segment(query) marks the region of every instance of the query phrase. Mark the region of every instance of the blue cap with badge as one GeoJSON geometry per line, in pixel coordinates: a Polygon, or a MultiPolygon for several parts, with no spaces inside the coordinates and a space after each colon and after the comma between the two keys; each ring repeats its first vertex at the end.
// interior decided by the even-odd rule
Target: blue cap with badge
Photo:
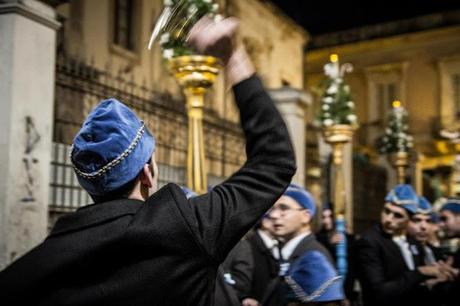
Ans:
{"type": "Polygon", "coordinates": [[[389,192],[385,198],[385,202],[388,202],[402,207],[412,214],[415,214],[418,206],[419,200],[415,192],[411,186],[406,184],[401,184],[396,186],[389,192]]]}
{"type": "Polygon", "coordinates": [[[449,198],[443,206],[442,205],[441,211],[442,211],[446,210],[456,214],[460,214],[460,199],[453,198],[449,198]]]}
{"type": "Polygon", "coordinates": [[[431,215],[432,213],[432,209],[431,205],[428,200],[424,197],[423,196],[419,196],[418,199],[419,200],[418,203],[416,211],[417,214],[422,214],[431,215]]]}

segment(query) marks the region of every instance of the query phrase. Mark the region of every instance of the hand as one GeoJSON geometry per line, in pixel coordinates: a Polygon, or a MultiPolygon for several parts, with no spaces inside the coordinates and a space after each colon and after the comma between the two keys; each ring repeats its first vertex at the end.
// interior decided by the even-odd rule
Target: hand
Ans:
{"type": "Polygon", "coordinates": [[[231,86],[252,76],[256,72],[243,46],[238,47],[236,41],[236,33],[239,23],[237,19],[230,17],[216,23],[208,17],[204,17],[197,22],[191,30],[187,41],[201,53],[215,56],[221,59],[226,68],[228,84],[231,86]]]}
{"type": "Polygon", "coordinates": [[[426,276],[429,276],[437,278],[443,277],[440,271],[439,265],[432,265],[428,266],[421,266],[416,269],[422,274],[426,276]]]}
{"type": "Polygon", "coordinates": [[[198,21],[192,28],[186,41],[193,46],[201,54],[211,55],[220,58],[226,66],[230,58],[237,48],[236,45],[236,33],[239,26],[239,22],[238,19],[231,17],[224,19],[221,21],[215,22],[210,18],[205,16],[198,21]]]}
{"type": "Polygon", "coordinates": [[[443,276],[447,278],[447,280],[452,280],[456,279],[459,274],[459,269],[457,269],[452,267],[452,261],[442,262],[444,261],[439,261],[438,264],[440,271],[443,276]]]}
{"type": "Polygon", "coordinates": [[[259,306],[259,305],[258,301],[251,298],[245,298],[242,302],[242,306],[259,306]]]}
{"type": "Polygon", "coordinates": [[[342,234],[335,232],[330,238],[330,243],[334,245],[339,244],[342,240],[342,234]]]}
{"type": "Polygon", "coordinates": [[[350,306],[351,304],[349,300],[347,299],[342,300],[340,302],[340,306],[350,306]]]}
{"type": "Polygon", "coordinates": [[[424,283],[428,288],[428,289],[432,290],[434,286],[438,284],[439,283],[443,282],[444,281],[438,278],[432,278],[434,279],[430,279],[424,282],[426,283],[424,283]]]}

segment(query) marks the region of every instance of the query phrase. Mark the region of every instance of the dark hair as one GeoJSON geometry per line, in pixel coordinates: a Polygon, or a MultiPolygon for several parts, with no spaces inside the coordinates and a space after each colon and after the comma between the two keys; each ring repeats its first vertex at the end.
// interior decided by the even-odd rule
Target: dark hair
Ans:
{"type": "MultiPolygon", "coordinates": [[[[140,174],[141,174],[143,170],[140,170],[140,171],[136,177],[132,180],[115,190],[111,191],[108,193],[102,196],[90,195],[94,202],[97,203],[101,203],[115,200],[120,199],[127,198],[134,188],[136,182],[140,174]]],[[[148,165],[150,165],[152,161],[150,158],[147,162],[148,165]]],[[[151,168],[151,169],[153,173],[153,169],[151,168]]],[[[155,175],[154,172],[153,175],[155,175]]]]}

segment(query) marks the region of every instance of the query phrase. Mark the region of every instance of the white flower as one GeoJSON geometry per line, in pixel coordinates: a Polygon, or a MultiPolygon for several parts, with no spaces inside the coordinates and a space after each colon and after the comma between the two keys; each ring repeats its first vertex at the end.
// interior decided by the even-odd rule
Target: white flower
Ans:
{"type": "Polygon", "coordinates": [[[324,66],[324,73],[325,75],[331,77],[329,78],[335,79],[339,77],[339,69],[337,61],[336,63],[329,63],[324,66]]]}
{"type": "Polygon", "coordinates": [[[325,126],[329,126],[333,125],[334,121],[333,123],[333,120],[329,119],[327,119],[323,121],[323,125],[325,126]]]}
{"type": "Polygon", "coordinates": [[[350,122],[352,123],[356,121],[357,120],[357,116],[353,114],[350,114],[346,116],[346,119],[350,122]]]}
{"type": "Polygon", "coordinates": [[[170,59],[172,58],[174,54],[174,50],[172,49],[166,49],[164,50],[163,51],[163,57],[166,59],[170,59]]]}
{"type": "Polygon", "coordinates": [[[335,79],[335,81],[338,85],[339,84],[343,82],[343,79],[339,77],[340,78],[335,79]]]}
{"type": "Polygon", "coordinates": [[[322,109],[326,111],[330,109],[329,105],[325,104],[322,106],[322,109]]]}
{"type": "Polygon", "coordinates": [[[350,88],[349,85],[344,85],[344,87],[343,87],[345,92],[348,93],[350,92],[350,88]]]}
{"type": "Polygon", "coordinates": [[[188,17],[192,17],[198,10],[198,9],[195,4],[192,3],[188,8],[187,15],[188,13],[188,17]]]}
{"type": "Polygon", "coordinates": [[[348,100],[347,105],[349,108],[354,108],[355,105],[353,101],[349,101],[348,100]]]}
{"type": "Polygon", "coordinates": [[[386,130],[385,130],[387,135],[391,135],[392,134],[392,130],[388,128],[386,128],[386,130]]]}
{"type": "Polygon", "coordinates": [[[214,17],[214,22],[216,22],[216,23],[221,21],[225,18],[220,14],[216,14],[214,17]]]}
{"type": "Polygon", "coordinates": [[[170,33],[165,33],[161,35],[160,40],[160,44],[162,45],[169,42],[170,38],[170,33]]]}
{"type": "Polygon", "coordinates": [[[325,103],[332,103],[334,101],[332,97],[328,96],[326,97],[325,97],[321,100],[325,103]]]}
{"type": "Polygon", "coordinates": [[[216,3],[215,2],[212,6],[212,12],[214,12],[214,13],[218,11],[219,7],[220,6],[216,3]]]}
{"type": "Polygon", "coordinates": [[[327,89],[327,94],[336,94],[338,91],[338,85],[334,83],[327,89]]]}
{"type": "Polygon", "coordinates": [[[173,5],[173,1],[171,0],[164,0],[164,5],[167,6],[172,6],[173,5]]]}

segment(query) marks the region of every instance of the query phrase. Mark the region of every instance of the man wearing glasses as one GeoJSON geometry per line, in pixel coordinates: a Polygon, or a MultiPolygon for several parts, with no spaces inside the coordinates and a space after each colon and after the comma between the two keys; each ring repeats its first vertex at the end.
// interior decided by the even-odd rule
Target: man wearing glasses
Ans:
{"type": "MultiPolygon", "coordinates": [[[[285,276],[289,269],[290,265],[308,251],[318,251],[326,257],[329,262],[333,265],[332,258],[324,246],[317,241],[311,230],[311,223],[316,211],[315,203],[310,193],[299,186],[291,184],[285,192],[269,212],[269,216],[273,222],[273,229],[275,236],[283,242],[283,246],[280,252],[280,268],[279,272],[280,276],[285,276]]],[[[277,286],[273,286],[268,290],[273,290],[273,294],[269,298],[269,302],[262,304],[275,305],[285,305],[285,298],[286,288],[281,277],[277,286]]]]}
{"type": "Polygon", "coordinates": [[[414,302],[414,294],[421,284],[431,278],[442,277],[441,269],[437,266],[417,266],[413,256],[418,252],[409,243],[406,238],[406,231],[410,218],[416,211],[418,204],[418,199],[412,187],[408,185],[398,185],[385,197],[385,204],[381,214],[380,223],[364,233],[362,237],[357,243],[357,259],[358,273],[363,293],[363,301],[365,306],[393,305],[392,306],[409,305],[414,302]]]}

